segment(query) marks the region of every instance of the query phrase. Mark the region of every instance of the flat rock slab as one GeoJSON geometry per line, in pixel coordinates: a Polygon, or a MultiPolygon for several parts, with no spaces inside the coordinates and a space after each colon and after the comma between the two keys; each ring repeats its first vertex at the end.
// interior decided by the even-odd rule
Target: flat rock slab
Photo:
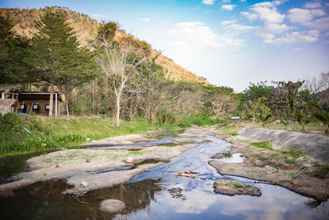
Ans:
{"type": "Polygon", "coordinates": [[[239,136],[246,138],[272,142],[274,148],[279,149],[292,148],[296,149],[301,150],[313,158],[325,163],[329,163],[329,137],[324,135],[316,134],[311,134],[281,130],[276,130],[260,128],[244,128],[239,131],[239,136]]]}
{"type": "Polygon", "coordinates": [[[222,179],[215,182],[214,183],[214,190],[217,194],[218,193],[231,196],[238,195],[244,195],[257,196],[261,196],[261,191],[257,187],[239,182],[239,181],[227,179],[222,179]]]}
{"type": "MultiPolygon", "coordinates": [[[[134,176],[161,163],[170,161],[187,150],[196,146],[196,143],[208,141],[208,135],[214,131],[209,128],[201,128],[195,127],[186,130],[182,133],[172,138],[174,143],[180,143],[173,146],[167,146],[163,145],[144,148],[137,151],[129,151],[129,149],[118,149],[114,150],[85,148],[79,149],[64,150],[41,155],[27,160],[28,171],[20,173],[15,176],[15,181],[0,185],[0,195],[32,184],[38,182],[48,181],[54,179],[64,179],[72,187],[64,191],[65,194],[73,194],[79,196],[91,191],[103,188],[111,187],[128,181],[134,176]]],[[[130,135],[111,138],[103,140],[104,143],[114,145],[136,144],[150,140],[146,135],[130,135]]]]}
{"type": "Polygon", "coordinates": [[[112,214],[120,212],[126,208],[125,203],[119,200],[112,199],[108,199],[101,202],[100,206],[100,210],[104,212],[110,213],[112,214]]]}

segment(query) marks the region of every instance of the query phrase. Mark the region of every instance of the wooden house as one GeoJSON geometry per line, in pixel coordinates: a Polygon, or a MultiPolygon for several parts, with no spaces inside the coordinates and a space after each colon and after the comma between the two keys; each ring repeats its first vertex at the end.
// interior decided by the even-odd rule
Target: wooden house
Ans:
{"type": "Polygon", "coordinates": [[[64,109],[63,106],[65,99],[63,94],[58,92],[10,92],[0,91],[1,95],[0,104],[0,113],[15,112],[19,113],[34,114],[48,116],[55,116],[55,117],[59,116],[64,109]]]}

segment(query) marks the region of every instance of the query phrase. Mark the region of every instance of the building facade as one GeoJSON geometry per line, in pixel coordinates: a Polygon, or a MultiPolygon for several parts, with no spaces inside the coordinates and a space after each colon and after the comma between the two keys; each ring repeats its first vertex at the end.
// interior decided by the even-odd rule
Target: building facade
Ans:
{"type": "Polygon", "coordinates": [[[63,107],[65,99],[63,94],[58,92],[10,92],[0,91],[1,95],[0,104],[0,113],[17,112],[17,113],[32,114],[48,116],[52,116],[56,117],[61,115],[61,114],[64,109],[63,107]]]}

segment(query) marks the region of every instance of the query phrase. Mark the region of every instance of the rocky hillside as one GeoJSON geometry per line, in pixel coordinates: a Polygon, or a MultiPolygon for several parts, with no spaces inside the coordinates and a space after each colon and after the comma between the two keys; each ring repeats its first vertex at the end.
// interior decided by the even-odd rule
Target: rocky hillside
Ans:
{"type": "MultiPolygon", "coordinates": [[[[0,16],[8,18],[12,21],[14,25],[13,29],[16,34],[29,38],[31,38],[36,31],[35,23],[40,17],[43,14],[48,10],[59,11],[65,14],[68,23],[74,30],[79,41],[82,46],[86,46],[90,42],[94,40],[96,36],[98,27],[99,27],[100,23],[86,15],[78,12],[73,11],[67,8],[51,7],[52,8],[34,9],[0,9],[0,16]]],[[[157,59],[156,62],[163,67],[166,71],[166,75],[168,79],[177,81],[178,80],[188,81],[193,82],[206,84],[208,83],[205,78],[198,76],[175,63],[174,61],[164,55],[160,55],[157,59]]],[[[117,40],[126,37],[132,37],[123,31],[117,31],[115,38],[117,40]]],[[[154,54],[158,53],[154,50],[152,50],[153,55],[154,54]]],[[[137,42],[139,40],[135,38],[137,42]]]]}

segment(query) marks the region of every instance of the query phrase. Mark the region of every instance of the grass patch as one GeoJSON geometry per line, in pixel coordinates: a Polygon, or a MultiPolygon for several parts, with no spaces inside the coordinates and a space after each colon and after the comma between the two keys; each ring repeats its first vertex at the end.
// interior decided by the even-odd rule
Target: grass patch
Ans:
{"type": "Polygon", "coordinates": [[[93,117],[81,117],[61,118],[53,119],[42,117],[22,116],[18,116],[14,114],[8,114],[0,117],[0,156],[3,156],[19,154],[31,152],[40,152],[66,148],[76,148],[83,143],[103,138],[134,133],[141,133],[152,130],[158,129],[158,127],[149,123],[145,120],[123,121],[119,128],[113,127],[111,118],[93,117]]]}
{"type": "Polygon", "coordinates": [[[175,124],[179,125],[178,126],[178,127],[183,128],[191,127],[192,125],[203,126],[207,126],[214,125],[220,122],[220,119],[215,117],[213,117],[206,115],[201,114],[201,115],[186,116],[184,117],[178,118],[175,124]]]}
{"type": "Polygon", "coordinates": [[[211,125],[217,123],[218,119],[205,115],[199,115],[179,118],[177,121],[169,123],[150,123],[146,120],[142,119],[138,119],[130,121],[123,121],[118,128],[114,127],[111,118],[94,116],[92,117],[73,117],[53,118],[24,115],[19,115],[11,113],[0,116],[0,157],[35,152],[43,152],[66,148],[77,148],[84,143],[104,138],[135,133],[143,133],[154,130],[161,130],[160,135],[174,135],[188,127],[195,125],[202,126],[211,125]]]}
{"type": "Polygon", "coordinates": [[[144,152],[140,151],[129,151],[128,154],[128,156],[132,157],[135,156],[140,156],[144,155],[144,152]]]}
{"type": "Polygon", "coordinates": [[[251,146],[262,149],[273,150],[272,147],[272,142],[268,141],[262,141],[260,142],[254,142],[250,144],[251,146]]]}
{"type": "Polygon", "coordinates": [[[231,183],[234,188],[240,189],[246,187],[241,183],[236,181],[232,181],[231,183]]]}
{"type": "Polygon", "coordinates": [[[217,126],[217,131],[218,129],[220,133],[224,135],[232,136],[236,136],[238,135],[239,127],[237,125],[228,123],[228,122],[223,123],[221,120],[220,122],[217,126]]]}

